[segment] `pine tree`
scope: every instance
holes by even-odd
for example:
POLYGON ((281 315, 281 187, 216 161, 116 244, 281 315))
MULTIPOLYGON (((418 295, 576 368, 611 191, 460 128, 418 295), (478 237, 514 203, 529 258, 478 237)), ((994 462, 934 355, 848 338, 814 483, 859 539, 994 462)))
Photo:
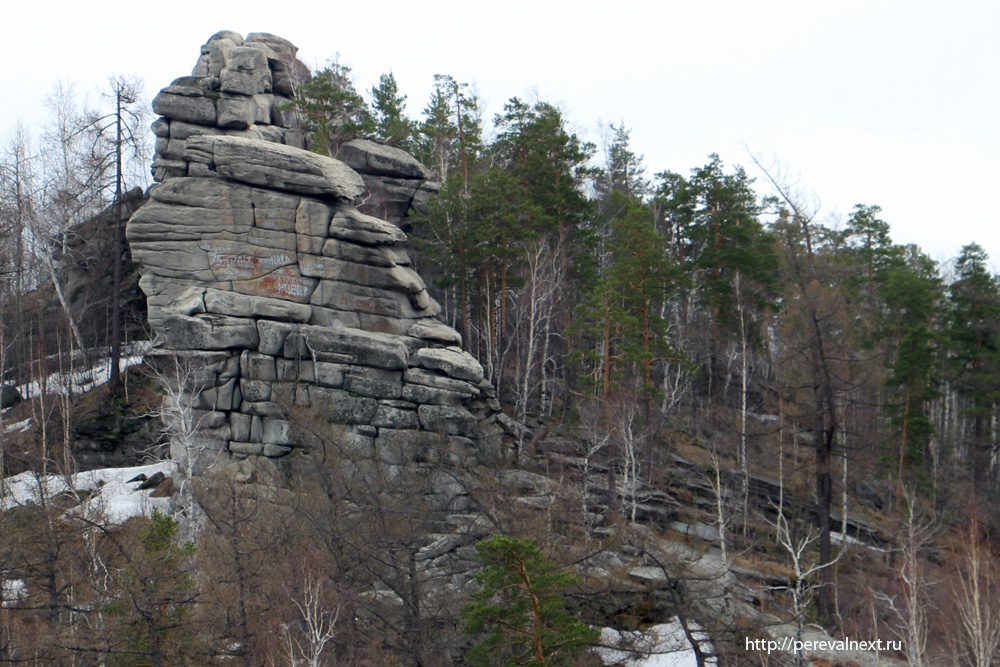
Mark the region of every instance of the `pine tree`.
POLYGON ((740 166, 728 175, 718 155, 712 154, 707 165, 693 170, 689 179, 667 172, 658 175, 657 202, 664 213, 674 246, 674 254, 684 261, 686 271, 695 278, 695 293, 707 315, 708 341, 707 360, 710 395, 718 389, 714 377, 717 371, 722 340, 738 336, 743 346, 752 348, 760 339, 757 334, 762 315, 776 306, 778 264, 774 236, 765 230, 759 219, 766 203, 759 200, 752 187, 753 181, 740 166))
POLYGON ((899 264, 900 248, 892 244, 889 233, 890 225, 878 217, 881 207, 873 205, 856 204, 843 235, 843 241, 847 244, 849 252, 856 257, 858 262, 863 267, 864 281, 868 286, 868 292, 873 293, 890 268, 899 264))
POLYGON ((399 94, 397 83, 391 71, 380 76, 379 84, 371 89, 372 100, 371 113, 373 120, 375 135, 390 145, 410 151, 411 147, 411 138, 415 131, 415 123, 405 116, 405 108, 406 96, 399 94))
POLYGON ((438 180, 443 182, 449 179, 454 147, 453 144, 458 134, 457 129, 452 119, 449 99, 442 87, 436 86, 427 105, 423 110, 424 120, 420 125, 418 138, 416 142, 416 155, 435 175, 438 180))
POLYGON ((1000 291, 1000 281, 987 270, 988 256, 982 247, 974 243, 963 247, 956 265, 956 279, 951 286, 951 325, 949 331, 951 355, 951 372, 956 388, 969 405, 964 412, 973 419, 973 440, 970 444, 972 474, 977 488, 984 488, 991 466, 990 457, 993 439, 991 416, 1000 397, 1000 291))
POLYGON ((545 558, 533 540, 494 535, 476 545, 476 553, 483 563, 483 570, 474 576, 482 588, 474 593, 462 612, 466 633, 483 636, 481 640, 465 657, 473 665, 490 665, 550 667, 573 664, 573 658, 587 647, 597 643, 600 631, 585 624, 566 610, 566 600, 559 592, 575 584, 576 578, 570 573, 559 571, 554 563, 545 558))
POLYGON ((908 246, 906 261, 885 271, 879 291, 886 308, 882 329, 883 337, 893 342, 895 349, 887 359, 888 374, 886 385, 893 400, 890 406, 890 423, 898 438, 898 472, 899 494, 903 491, 905 466, 924 462, 935 429, 927 410, 930 401, 938 396, 939 362, 942 341, 938 329, 943 312, 943 287, 935 263, 914 246, 908 246))
POLYGON ((368 108, 354 86, 349 67, 340 63, 336 56, 323 70, 315 72, 311 80, 296 89, 296 98, 285 108, 296 108, 301 115, 303 127, 310 133, 310 149, 315 152, 335 157, 341 144, 358 136, 363 136, 373 130, 373 123, 368 108))
POLYGON ((114 599, 105 606, 104 613, 118 633, 111 638, 111 649, 105 659, 107 665, 130 665, 147 664, 157 667, 169 665, 194 664, 188 657, 194 639, 188 631, 190 612, 198 594, 191 571, 195 549, 191 542, 181 546, 176 543, 177 521, 154 510, 152 517, 137 531, 134 541, 127 541, 107 530, 103 534, 113 543, 121 559, 115 582, 114 599))

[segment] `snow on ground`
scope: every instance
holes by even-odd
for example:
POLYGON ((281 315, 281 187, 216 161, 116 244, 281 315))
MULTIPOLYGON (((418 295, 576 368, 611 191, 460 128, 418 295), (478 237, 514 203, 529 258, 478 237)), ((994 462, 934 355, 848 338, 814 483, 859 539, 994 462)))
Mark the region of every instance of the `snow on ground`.
MULTIPOLYGON (((105 349, 98 360, 91 368, 73 370, 72 374, 59 371, 54 372, 42 379, 34 379, 16 387, 24 399, 36 397, 44 390, 45 395, 65 394, 70 384, 74 394, 84 393, 109 381, 111 369, 111 362, 105 349)), ((125 347, 125 356, 119 360, 119 369, 124 372, 128 368, 142 363, 145 353, 153 346, 148 340, 132 343, 125 347)), ((74 357, 83 358, 77 352, 74 357)))
POLYGON ((28 430, 31 424, 31 419, 29 418, 24 420, 4 426, 2 433, 7 434, 15 432, 22 432, 28 430))
MULTIPOLYGON (((694 654, 679 622, 675 620, 669 623, 655 625, 645 631, 629 632, 620 632, 611 628, 602 628, 601 641, 604 646, 630 646, 630 651, 602 647, 595 650, 606 666, 635 667, 697 667, 697 662, 694 654)), ((692 627, 693 632, 698 640, 702 641, 703 650, 709 652, 709 647, 704 642, 705 638, 699 627, 692 627)), ((717 664, 713 658, 708 658, 707 664, 717 664)))
POLYGON ((85 517, 90 521, 103 524, 119 524, 133 516, 151 516, 154 509, 167 513, 170 505, 170 498, 150 498, 151 489, 137 490, 141 482, 126 483, 131 479, 141 474, 150 477, 159 471, 169 478, 177 468, 173 461, 164 461, 144 466, 101 469, 82 472, 70 476, 50 475, 45 476, 29 471, 3 480, 0 498, 0 509, 6 510, 24 504, 38 504, 43 493, 49 497, 68 492, 95 492, 87 501, 72 509, 68 514, 85 517))
POLYGON ((8 607, 13 606, 19 601, 27 598, 27 587, 25 582, 20 579, 4 579, 0 581, 0 598, 2 598, 2 603, 3 607, 8 607))
POLYGON ((850 535, 846 535, 842 533, 831 531, 830 535, 831 541, 835 542, 864 547, 870 550, 884 553, 888 553, 887 550, 867 543, 850 535))

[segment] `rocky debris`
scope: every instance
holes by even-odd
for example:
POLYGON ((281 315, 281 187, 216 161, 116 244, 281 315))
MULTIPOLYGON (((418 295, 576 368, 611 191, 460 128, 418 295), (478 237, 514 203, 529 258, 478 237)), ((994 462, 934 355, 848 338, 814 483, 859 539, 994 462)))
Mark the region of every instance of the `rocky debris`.
MULTIPOLYGON (((393 221, 404 216, 429 173, 406 152, 362 140, 347 142, 341 152, 342 161, 302 150, 303 136, 292 115, 282 111, 292 80, 304 73, 292 44, 274 35, 219 32, 206 43, 192 75, 176 80, 157 96, 153 108, 164 116, 152 126, 158 138, 150 200, 131 217, 126 231, 135 260, 143 266, 141 282, 159 348, 147 357, 173 379, 173 391, 194 418, 174 417, 169 425, 172 456, 191 472, 224 462, 281 459, 303 449, 302 427, 319 427, 360 457, 380 460, 391 465, 442 464, 461 468, 499 458, 498 403, 478 361, 460 349, 461 335, 435 318, 440 310, 406 255, 406 235, 393 221)), ((442 506, 456 507, 454 493, 442 491, 442 506)))

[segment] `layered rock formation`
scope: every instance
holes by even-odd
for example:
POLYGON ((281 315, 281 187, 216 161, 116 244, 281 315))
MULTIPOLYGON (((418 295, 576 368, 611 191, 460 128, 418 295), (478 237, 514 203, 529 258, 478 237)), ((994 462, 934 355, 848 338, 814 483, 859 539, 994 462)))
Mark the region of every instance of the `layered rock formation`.
POLYGON ((459 333, 435 319, 440 309, 410 265, 404 231, 390 221, 364 213, 357 203, 402 220, 417 191, 428 192, 425 169, 407 153, 363 140, 344 146, 345 162, 303 151, 304 136, 293 113, 283 110, 295 78, 307 72, 289 42, 270 35, 221 32, 209 39, 191 76, 178 79, 156 96, 152 108, 162 116, 153 126, 158 138, 150 201, 134 214, 126 228, 134 259, 143 266, 142 285, 161 356, 181 359, 190 374, 183 386, 185 404, 198 409, 193 420, 175 416, 172 457, 186 460, 193 470, 220 461, 284 457, 303 445, 297 431, 305 420, 350 445, 352 451, 396 465, 435 460, 461 466, 498 457, 497 402, 478 362, 461 350, 459 333))

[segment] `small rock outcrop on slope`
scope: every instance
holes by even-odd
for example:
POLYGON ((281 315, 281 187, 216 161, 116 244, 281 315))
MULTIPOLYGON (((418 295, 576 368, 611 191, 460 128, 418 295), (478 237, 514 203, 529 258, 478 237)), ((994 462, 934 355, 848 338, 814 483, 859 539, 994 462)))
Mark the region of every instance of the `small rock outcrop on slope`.
POLYGON ((176 80, 155 98, 157 146, 150 199, 128 222, 127 233, 134 259, 143 266, 141 282, 161 358, 179 359, 189 375, 182 399, 198 411, 187 418, 173 417, 171 454, 194 472, 218 462, 239 462, 255 456, 278 460, 300 448, 295 415, 318 419, 355 451, 396 465, 432 460, 461 467, 499 457, 498 404, 477 360, 461 350, 459 333, 434 318, 441 310, 409 263, 404 232, 397 225, 359 210, 357 203, 379 207, 400 221, 423 186, 427 171, 406 152, 359 139, 344 146, 345 162, 307 152, 294 112, 284 111, 294 78, 309 75, 292 44, 273 35, 220 32, 207 42, 192 75, 176 80))

